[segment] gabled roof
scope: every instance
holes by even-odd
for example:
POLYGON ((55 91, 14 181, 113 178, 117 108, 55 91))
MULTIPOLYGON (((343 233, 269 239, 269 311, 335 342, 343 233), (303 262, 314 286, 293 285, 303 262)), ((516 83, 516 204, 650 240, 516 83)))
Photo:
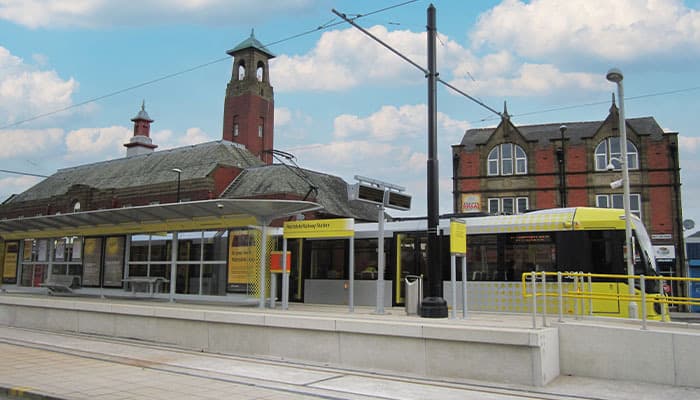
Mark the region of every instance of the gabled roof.
MULTIPOLYGON (((560 139, 561 134, 559 129, 561 125, 566 125, 567 129, 565 135, 568 143, 580 143, 585 138, 592 137, 598 130, 605 121, 584 121, 580 122, 567 122, 531 125, 514 125, 526 140, 538 142, 543 145, 547 144, 552 140, 560 139)), ((664 132, 653 117, 643 117, 627 119, 627 123, 638 135, 651 135, 653 139, 661 139, 664 132)), ((486 143, 494 132, 497 127, 491 127, 487 128, 468 129, 460 143, 468 149, 474 149, 477 145, 486 143)))
POLYGON ((221 197, 230 199, 239 198, 262 197, 292 194, 304 200, 314 201, 324 207, 325 213, 341 217, 352 217, 359 220, 368 221, 376 221, 378 216, 378 210, 376 206, 364 202, 348 200, 347 183, 339 177, 283 164, 275 164, 260 167, 248 168, 239 175, 223 193, 221 197))
POLYGON ((175 181, 174 167, 182 170, 180 180, 187 180, 205 178, 219 165, 232 166, 243 169, 248 167, 261 165, 264 163, 242 146, 231 142, 221 140, 129 157, 100 162, 62 169, 24 192, 9 200, 6 204, 42 199, 64 194, 74 185, 84 185, 98 189, 120 189, 150 185, 175 181))
POLYGON ((253 48, 265 54, 270 58, 274 58, 275 56, 272 52, 267 49, 262 43, 255 38, 253 29, 251 30, 251 34, 249 38, 240 43, 232 49, 227 51, 227 55, 228 54, 232 56, 236 53, 242 50, 249 48, 253 48))

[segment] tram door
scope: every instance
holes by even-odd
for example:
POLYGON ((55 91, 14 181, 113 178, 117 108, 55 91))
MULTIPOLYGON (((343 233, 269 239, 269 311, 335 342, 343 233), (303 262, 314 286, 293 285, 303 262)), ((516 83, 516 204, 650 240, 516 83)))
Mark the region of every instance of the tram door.
POLYGON ((396 239, 396 254, 397 260, 396 264, 395 299, 396 304, 405 304, 405 278, 409 275, 424 275, 427 255, 427 236, 424 234, 407 233, 409 234, 397 234, 396 239))

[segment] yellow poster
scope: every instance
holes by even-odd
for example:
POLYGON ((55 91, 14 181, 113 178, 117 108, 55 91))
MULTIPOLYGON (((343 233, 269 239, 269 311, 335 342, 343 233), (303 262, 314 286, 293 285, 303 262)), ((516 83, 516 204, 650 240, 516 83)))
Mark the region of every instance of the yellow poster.
POLYGON ((228 272, 228 281, 229 285, 239 285, 241 289, 249 283, 248 274, 248 268, 254 264, 255 245, 253 238, 249 230, 234 230, 229 232, 229 249, 228 272))
POLYGON ((122 238, 120 237, 108 237, 106 241, 106 252, 107 256, 112 257, 118 256, 121 250, 121 242, 122 238))
POLYGON ((455 220, 450 220, 450 252, 453 254, 466 254, 467 250, 467 230, 465 221, 455 220))
POLYGON ((7 242, 5 245, 5 251, 3 267, 2 280, 8 283, 16 281, 16 274, 18 254, 19 242, 7 242))

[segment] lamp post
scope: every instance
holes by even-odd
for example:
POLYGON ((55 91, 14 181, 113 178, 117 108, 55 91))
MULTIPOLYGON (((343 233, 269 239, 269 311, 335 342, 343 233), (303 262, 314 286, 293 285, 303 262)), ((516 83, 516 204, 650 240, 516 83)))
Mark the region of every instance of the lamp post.
POLYGON ((172 171, 176 173, 177 173, 177 189, 176 202, 179 203, 180 201, 180 181, 182 170, 178 168, 173 168, 172 171))
MULTIPOLYGON (((625 219, 625 237, 627 274, 630 276, 634 275, 634 264, 632 248, 630 201, 629 171, 628 166, 627 143, 626 127, 624 109, 624 100, 623 75, 620 69, 612 68, 607 72, 606 79, 617 85, 619 104, 619 124, 621 155, 622 182, 623 188, 623 203, 625 219)), ((630 298, 629 305, 629 318, 637 319, 637 304, 631 299, 635 295, 634 278, 630 277, 628 280, 628 286, 630 298)))
POLYGON ((565 159, 565 147, 564 149, 565 133, 568 127, 565 125, 561 125, 559 129, 561 134, 561 147, 557 151, 558 160, 559 164, 560 184, 559 191, 560 189, 560 207, 564 208, 567 206, 566 191, 566 174, 565 170, 566 166, 565 159))

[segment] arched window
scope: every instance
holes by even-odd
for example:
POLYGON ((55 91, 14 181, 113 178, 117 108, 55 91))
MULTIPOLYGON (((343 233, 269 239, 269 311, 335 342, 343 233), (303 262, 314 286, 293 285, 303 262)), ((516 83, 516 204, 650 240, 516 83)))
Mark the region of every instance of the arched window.
MULTIPOLYGON (((620 139, 619 137, 609 137, 600 142, 595 149, 595 167, 596 171, 608 171, 608 164, 612 164, 614 170, 620 170, 622 166, 620 162, 622 158, 621 154, 620 139)), ((628 140, 627 143, 627 149, 628 169, 639 169, 638 156, 638 152, 636 146, 628 140)))
POLYGON ((79 212, 81 208, 81 205, 79 201, 75 201, 73 205, 73 212, 79 212))
POLYGON ((238 80, 242 80, 245 79, 246 75, 246 71, 245 62, 244 60, 241 60, 238 65, 238 70, 237 72, 238 80))
POLYGON ((259 82, 263 82, 264 78, 264 64, 261 60, 260 62, 258 62, 256 70, 256 77, 258 81, 259 82))
POLYGON ((233 132, 233 136, 239 136, 239 124, 238 115, 235 115, 233 119, 233 129, 232 127, 233 132))
POLYGON ((264 127, 264 118, 261 117, 259 120, 258 129, 258 135, 261 139, 263 137, 264 127))
POLYGON ((523 148, 516 144, 510 143, 504 143, 493 148, 488 155, 487 160, 487 170, 489 176, 504 175, 522 175, 527 174, 527 157, 523 148))

